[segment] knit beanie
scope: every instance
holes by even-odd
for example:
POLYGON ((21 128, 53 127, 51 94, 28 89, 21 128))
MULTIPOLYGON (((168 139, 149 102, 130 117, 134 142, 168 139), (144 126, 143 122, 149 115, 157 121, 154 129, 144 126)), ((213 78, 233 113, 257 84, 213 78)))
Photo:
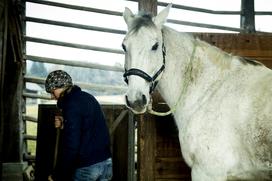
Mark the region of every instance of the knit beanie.
POLYGON ((51 93, 52 91, 53 90, 57 88, 63 88, 68 86, 72 86, 73 85, 71 76, 66 72, 62 70, 56 70, 52 72, 47 76, 45 83, 45 86, 46 92, 51 93))

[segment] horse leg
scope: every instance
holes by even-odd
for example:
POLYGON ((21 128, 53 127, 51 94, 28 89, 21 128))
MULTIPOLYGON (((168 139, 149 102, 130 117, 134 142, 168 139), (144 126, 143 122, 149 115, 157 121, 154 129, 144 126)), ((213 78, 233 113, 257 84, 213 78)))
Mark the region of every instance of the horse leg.
POLYGON ((191 171, 191 175, 192 181, 227 181, 227 179, 226 175, 216 175, 209 173, 205 172, 204 170, 197 166, 193 166, 195 167, 192 167, 191 171))

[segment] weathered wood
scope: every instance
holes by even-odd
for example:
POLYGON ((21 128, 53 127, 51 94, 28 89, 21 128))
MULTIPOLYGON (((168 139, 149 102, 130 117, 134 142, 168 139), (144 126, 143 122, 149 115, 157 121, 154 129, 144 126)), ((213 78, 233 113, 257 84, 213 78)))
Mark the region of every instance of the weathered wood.
POLYGON ((88 62, 87 60, 85 61, 66 60, 60 59, 50 58, 37 56, 26 55, 28 56, 25 56, 25 59, 32 61, 46 63, 58 64, 63 65, 73 66, 87 68, 97 69, 104 70, 112 71, 123 72, 124 70, 124 68, 120 66, 114 66, 104 65, 93 63, 88 62))
MULTIPOLYGON (((178 138, 178 131, 173 118, 170 114, 169 116, 161 117, 155 116, 156 126, 156 140, 153 140, 156 142, 155 159, 155 174, 156 179, 167 179, 190 180, 190 169, 185 163, 181 154, 179 141, 178 138)), ((161 111, 160 107, 156 108, 161 111)), ((164 109, 164 107, 161 108, 164 109)))
POLYGON ((88 50, 99 51, 111 53, 122 54, 124 54, 125 53, 121 50, 113 49, 109 48, 99 47, 87 45, 79 44, 64 42, 60 41, 50 40, 39 38, 29 37, 25 37, 25 40, 28 41, 37 43, 41 43, 45 44, 61 46, 72 48, 84 49, 88 50))
POLYGON ((8 2, 5 4, 8 9, 7 20, 7 24, 4 25, 7 29, 5 57, 4 72, 2 72, 4 75, 4 89, 3 96, 0 100, 4 102, 3 108, 4 110, 3 114, 4 118, 3 143, 3 147, 4 149, 2 154, 3 158, 3 162, 22 162, 23 158, 22 141, 23 143, 22 132, 23 125, 22 116, 22 107, 23 103, 21 98, 22 94, 23 86, 23 71, 24 63, 22 59, 22 53, 21 48, 22 44, 21 22, 20 15, 14 1, 5 1, 8 2))
POLYGON ((3 167, 1 180, 6 181, 24 181, 23 176, 23 172, 26 167, 27 167, 26 163, 3 163, 3 167))
POLYGON ((47 179, 48 175, 52 174, 53 171, 54 155, 56 139, 56 134, 57 130, 54 125, 54 121, 55 115, 61 115, 60 111, 57 109, 56 105, 39 105, 38 110, 38 120, 37 139, 36 150, 35 171, 35 179, 41 181, 47 181, 47 179))
POLYGON ((5 72, 6 52, 7 46, 6 48, 7 34, 7 25, 8 21, 7 16, 7 0, 0 0, 0 51, 1 49, 0 56, 0 171, 0 178, 2 178, 2 165, 3 161, 4 143, 3 145, 4 137, 4 125, 5 121, 4 112, 5 112, 4 107, 5 104, 4 99, 4 86, 5 72))
MULTIPOLYGON (((120 92, 125 92, 127 88, 123 86, 115 86, 100 84, 96 84, 80 82, 74 82, 74 84, 79 85, 82 89, 99 90, 97 91, 106 90, 110 90, 120 92)), ((35 77, 29 76, 25 76, 24 79, 26 82, 30 82, 40 84, 44 84, 45 80, 45 78, 35 77)))
MULTIPOLYGON (((130 153, 129 147, 128 149, 129 143, 129 134, 131 134, 129 131, 129 117, 127 113, 127 110, 125 110, 125 106, 106 105, 102 105, 103 110, 106 117, 109 128, 115 125, 115 131, 111 133, 111 137, 113 160, 113 181, 120 181, 118 180, 126 181, 130 181, 128 175, 129 177, 131 169, 130 171, 128 156, 130 155, 134 155, 134 153, 130 153), (122 117, 121 121, 118 119, 122 117), (115 121, 119 122, 118 125, 115 121)), ((131 170, 133 175, 135 170, 131 170)))
POLYGON ((155 117, 149 114, 145 114, 138 117, 137 116, 138 122, 138 132, 137 136, 138 140, 138 159, 137 163, 138 171, 138 181, 153 181, 155 178, 155 162, 156 136, 155 127, 156 123, 154 118, 155 117))
POLYGON ((196 36, 205 41, 220 48, 225 51, 234 55, 246 57, 257 60, 265 64, 267 67, 272 68, 272 34, 230 34, 210 33, 195 33, 195 37, 196 36))
MULTIPOLYGON (((137 136, 138 148, 137 146, 138 152, 137 150, 138 154, 137 168, 138 172, 137 179, 139 181, 153 181, 155 178, 155 144, 156 144, 154 140, 155 138, 155 121, 151 115, 145 114, 146 115, 137 116, 136 119, 138 119, 138 129, 137 136)), ((153 15, 157 15, 157 0, 140 0, 138 4, 138 7, 139 11, 145 11, 149 12, 153 15)))
POLYGON ((152 15, 156 15, 157 13, 157 0, 139 0, 138 5, 139 12, 140 11, 144 11, 152 13, 152 15))
POLYGON ((40 4, 52 6, 65 8, 70 9, 83 11, 99 13, 111 15, 122 16, 122 12, 113 11, 100 9, 88 7, 82 6, 73 5, 61 3, 49 1, 32 0, 27 0, 27 2, 30 2, 40 4))
POLYGON ((134 181, 136 180, 135 169, 135 135, 135 122, 133 113, 130 111, 128 115, 128 149, 128 158, 127 156, 128 164, 128 173, 127 175, 128 181, 134 181))
POLYGON ((68 27, 80 29, 82 29, 96 31, 109 33, 124 34, 126 33, 126 31, 114 29, 109 28, 105 28, 94 26, 85 25, 72 23, 63 22, 50 20, 43 19, 30 17, 26 17, 25 20, 26 21, 30 22, 41 23, 50 25, 54 25, 68 27))
POLYGON ((176 24, 183 25, 198 27, 213 29, 224 30, 228 31, 241 32, 244 30, 241 28, 228 27, 224 26, 216 25, 208 24, 200 23, 185 21, 172 19, 168 19, 167 22, 176 24))
POLYGON ((240 23, 240 27, 243 29, 245 33, 254 33, 255 31, 255 15, 254 4, 254 0, 241 0, 241 10, 240 23))
POLYGON ((190 180, 190 168, 184 164, 184 160, 180 157, 169 157, 167 158, 159 157, 157 158, 156 159, 156 180, 159 179, 187 179, 187 181, 190 180))

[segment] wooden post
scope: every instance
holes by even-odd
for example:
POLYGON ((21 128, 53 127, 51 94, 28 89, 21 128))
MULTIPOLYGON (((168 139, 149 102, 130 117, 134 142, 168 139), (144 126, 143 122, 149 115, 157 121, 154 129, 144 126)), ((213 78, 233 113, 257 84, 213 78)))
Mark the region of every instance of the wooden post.
POLYGON ((3 162, 23 162, 22 147, 23 136, 22 133, 23 128, 22 113, 22 106, 24 103, 22 102, 23 84, 23 65, 24 65, 21 47, 23 43, 22 42, 21 23, 23 22, 20 16, 18 4, 14 4, 17 2, 11 1, 4 1, 4 5, 6 13, 4 22, 5 34, 2 40, 4 48, 3 50, 4 57, 0 60, 4 62, 1 63, 1 75, 5 76, 1 77, 1 89, 2 93, 1 102, 3 101, 4 103, 1 108, 3 112, 3 116, 1 113, 1 124, 4 124, 3 135, 3 147, 2 154, 3 162))
POLYGON ((130 181, 135 181, 135 130, 134 121, 134 117, 132 112, 129 112, 128 119, 128 152, 128 171, 127 180, 130 181))
POLYGON ((139 0, 138 7, 140 11, 144 11, 149 12, 153 15, 156 15, 157 13, 157 0, 139 0))
POLYGON ((137 181, 153 181, 155 178, 155 164, 154 166, 155 160, 155 150, 156 146, 155 143, 156 139, 155 120, 153 116, 149 114, 145 114, 145 115, 140 116, 138 122, 138 170, 138 177, 137 181))
POLYGON ((3 101, 4 95, 4 76, 5 68, 4 70, 5 64, 6 56, 6 47, 7 27, 7 9, 6 0, 0 0, 0 51, 1 49, 0 56, 0 181, 2 177, 2 173, 3 153, 4 148, 3 143, 3 139, 4 133, 3 135, 4 129, 4 99, 3 101))
MULTIPOLYGON (((155 180, 155 164, 154 166, 155 160, 155 142, 156 138, 155 129, 155 120, 152 115, 146 114, 145 115, 139 116, 138 119, 138 152, 138 163, 137 161, 138 166, 137 170, 138 176, 137 180, 140 181, 151 181, 155 180)), ((138 5, 139 11, 144 11, 149 12, 153 15, 157 15, 157 0, 139 0, 139 4, 138 5)))
POLYGON ((254 0, 241 0, 241 11, 240 26, 244 31, 246 33, 255 33, 255 15, 254 4, 254 0))

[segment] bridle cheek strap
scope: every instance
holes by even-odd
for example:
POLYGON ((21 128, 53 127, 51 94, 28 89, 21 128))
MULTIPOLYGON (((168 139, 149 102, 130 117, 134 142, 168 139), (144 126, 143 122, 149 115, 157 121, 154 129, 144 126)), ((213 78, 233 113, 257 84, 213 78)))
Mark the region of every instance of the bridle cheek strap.
POLYGON ((145 72, 139 69, 133 68, 132 68, 128 70, 125 69, 125 73, 123 74, 124 80, 128 85, 128 76, 133 75, 134 75, 138 76, 142 78, 148 82, 152 84, 150 84, 150 89, 149 93, 152 93, 154 90, 158 82, 156 80, 160 74, 164 71, 165 67, 165 60, 166 52, 165 47, 163 42, 162 47, 163 60, 163 64, 160 68, 154 75, 153 77, 152 77, 145 72))

